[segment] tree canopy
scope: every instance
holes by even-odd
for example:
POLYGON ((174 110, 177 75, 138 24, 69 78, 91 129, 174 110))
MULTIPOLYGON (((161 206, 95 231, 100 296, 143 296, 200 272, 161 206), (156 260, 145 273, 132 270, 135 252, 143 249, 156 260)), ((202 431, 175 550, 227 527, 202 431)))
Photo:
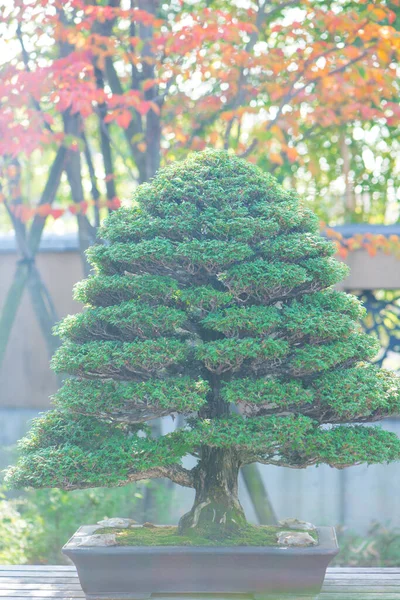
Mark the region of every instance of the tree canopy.
POLYGON ((165 476, 180 484, 196 488, 198 505, 214 495, 226 507, 228 488, 237 510, 237 476, 240 466, 255 462, 299 468, 322 463, 340 468, 358 464, 399 460, 400 441, 395 434, 362 423, 381 419, 400 410, 400 384, 397 375, 369 364, 380 346, 376 339, 362 332, 358 322, 365 312, 356 298, 331 288, 346 275, 348 267, 332 258, 336 246, 319 235, 317 217, 302 204, 295 192, 284 190, 271 175, 225 151, 203 151, 161 170, 151 182, 138 186, 132 208, 115 211, 99 230, 104 243, 92 246, 86 253, 96 272, 77 286, 75 295, 88 306, 84 313, 68 317, 56 329, 64 341, 52 360, 55 371, 70 375, 54 398, 57 408, 36 421, 28 437, 21 444, 22 456, 9 473, 9 481, 16 486, 75 488, 123 484, 140 479, 165 476), (177 413, 187 416, 187 426, 160 437, 152 437, 146 423, 153 418, 177 413), (188 453, 200 459, 193 470, 182 468, 181 459, 188 453), (215 492, 214 469, 221 469, 216 481, 226 480, 224 491, 215 492))

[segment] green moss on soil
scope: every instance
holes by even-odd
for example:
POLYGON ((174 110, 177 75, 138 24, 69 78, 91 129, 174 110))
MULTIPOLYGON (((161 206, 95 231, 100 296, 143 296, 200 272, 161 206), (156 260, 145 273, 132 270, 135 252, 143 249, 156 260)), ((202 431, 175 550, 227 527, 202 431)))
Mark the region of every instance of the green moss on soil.
MULTIPOLYGON (((217 535, 214 531, 207 535, 194 532, 190 535, 179 535, 177 526, 147 527, 135 527, 131 529, 107 528, 96 530, 96 534, 116 534, 117 545, 122 546, 277 546, 277 534, 282 531, 289 531, 289 528, 280 528, 273 526, 257 526, 249 525, 235 532, 229 532, 221 536, 221 531, 217 535)), ((311 531, 310 534, 314 539, 318 539, 317 533, 311 531)))

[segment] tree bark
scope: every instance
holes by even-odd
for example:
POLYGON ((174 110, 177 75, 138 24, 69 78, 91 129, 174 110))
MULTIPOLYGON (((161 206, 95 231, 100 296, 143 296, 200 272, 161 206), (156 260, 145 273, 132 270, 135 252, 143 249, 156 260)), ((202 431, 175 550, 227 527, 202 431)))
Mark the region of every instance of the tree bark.
MULTIPOLYGON (((161 122, 160 115, 153 110, 149 110, 146 116, 145 141, 146 143, 146 177, 148 181, 153 177, 160 167, 161 153, 161 122)), ((152 47, 153 31, 153 26, 140 23, 139 28, 139 34, 143 44, 142 54, 143 64, 143 80, 155 78, 154 60, 155 59, 152 47)), ((138 8, 146 11, 156 16, 158 2, 155 0, 139 0, 138 8)), ((153 102, 158 94, 158 89, 156 85, 145 92, 145 99, 153 102)), ((159 108, 161 112, 160 104, 159 108)))
MULTIPOLYGON (((84 201, 84 194, 81 170, 81 157, 78 151, 69 150, 65 166, 65 170, 70 188, 73 201, 77 205, 84 201)), ((81 258, 82 265, 85 277, 89 276, 90 270, 90 266, 86 260, 85 251, 95 242, 96 236, 96 230, 90 223, 86 215, 79 213, 77 215, 79 249, 81 258)), ((64 127, 67 134, 79 137, 81 133, 80 128, 80 118, 78 114, 68 114, 64 119, 64 127)))
POLYGON ((344 197, 344 212, 346 221, 353 221, 355 210, 355 198, 353 188, 353 184, 350 173, 351 169, 351 152, 349 147, 346 142, 346 134, 344 130, 340 134, 340 141, 339 139, 341 155, 343 160, 343 167, 342 169, 345 186, 344 197))
POLYGON ((179 532, 184 535, 194 531, 203 531, 208 533, 214 531, 219 534, 229 531, 233 531, 246 524, 244 512, 238 497, 238 479, 240 464, 239 458, 235 451, 231 449, 215 448, 204 446, 201 449, 201 458, 198 464, 192 471, 196 493, 194 504, 191 510, 180 519, 179 526, 179 532))

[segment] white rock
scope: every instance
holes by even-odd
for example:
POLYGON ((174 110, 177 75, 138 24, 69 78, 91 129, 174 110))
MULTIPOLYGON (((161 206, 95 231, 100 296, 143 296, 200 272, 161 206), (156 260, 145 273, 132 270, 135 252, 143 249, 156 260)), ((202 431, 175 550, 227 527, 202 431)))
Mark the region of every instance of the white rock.
POLYGON ((94 535, 89 535, 84 537, 76 546, 83 547, 81 546, 90 547, 96 546, 101 547, 108 546, 112 546, 116 545, 116 534, 96 534, 94 535))
POLYGON ((304 532, 283 531, 277 534, 277 539, 278 545, 285 546, 306 546, 317 545, 317 541, 308 533, 304 532))
POLYGON ((125 518, 108 518, 110 519, 105 519, 98 522, 96 523, 99 525, 103 527, 104 528, 127 528, 137 523, 133 519, 125 518))
POLYGON ((315 531, 316 527, 311 523, 294 518, 287 518, 282 520, 278 523, 280 527, 286 527, 290 529, 305 531, 315 531))
POLYGON ((101 529, 101 527, 97 525, 92 525, 90 526, 84 526, 84 528, 82 528, 77 532, 78 536, 78 537, 82 537, 94 534, 97 530, 101 529))

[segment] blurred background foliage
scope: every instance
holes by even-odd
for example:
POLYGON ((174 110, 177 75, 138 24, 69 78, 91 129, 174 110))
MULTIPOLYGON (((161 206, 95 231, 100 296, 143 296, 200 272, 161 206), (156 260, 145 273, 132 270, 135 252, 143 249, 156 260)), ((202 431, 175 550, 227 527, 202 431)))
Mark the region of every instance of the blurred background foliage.
POLYGON ((0 564, 66 564, 68 560, 61 554, 61 548, 79 527, 84 523, 95 523, 105 518, 121 515, 143 522, 143 502, 149 487, 153 486, 156 493, 153 497, 154 504, 151 513, 147 508, 146 513, 149 518, 156 516, 168 524, 169 507, 172 496, 171 488, 166 486, 155 486, 153 481, 140 485, 136 484, 114 489, 100 488, 67 492, 58 489, 32 490, 13 498, 6 499, 4 494, 0 494, 0 564))

